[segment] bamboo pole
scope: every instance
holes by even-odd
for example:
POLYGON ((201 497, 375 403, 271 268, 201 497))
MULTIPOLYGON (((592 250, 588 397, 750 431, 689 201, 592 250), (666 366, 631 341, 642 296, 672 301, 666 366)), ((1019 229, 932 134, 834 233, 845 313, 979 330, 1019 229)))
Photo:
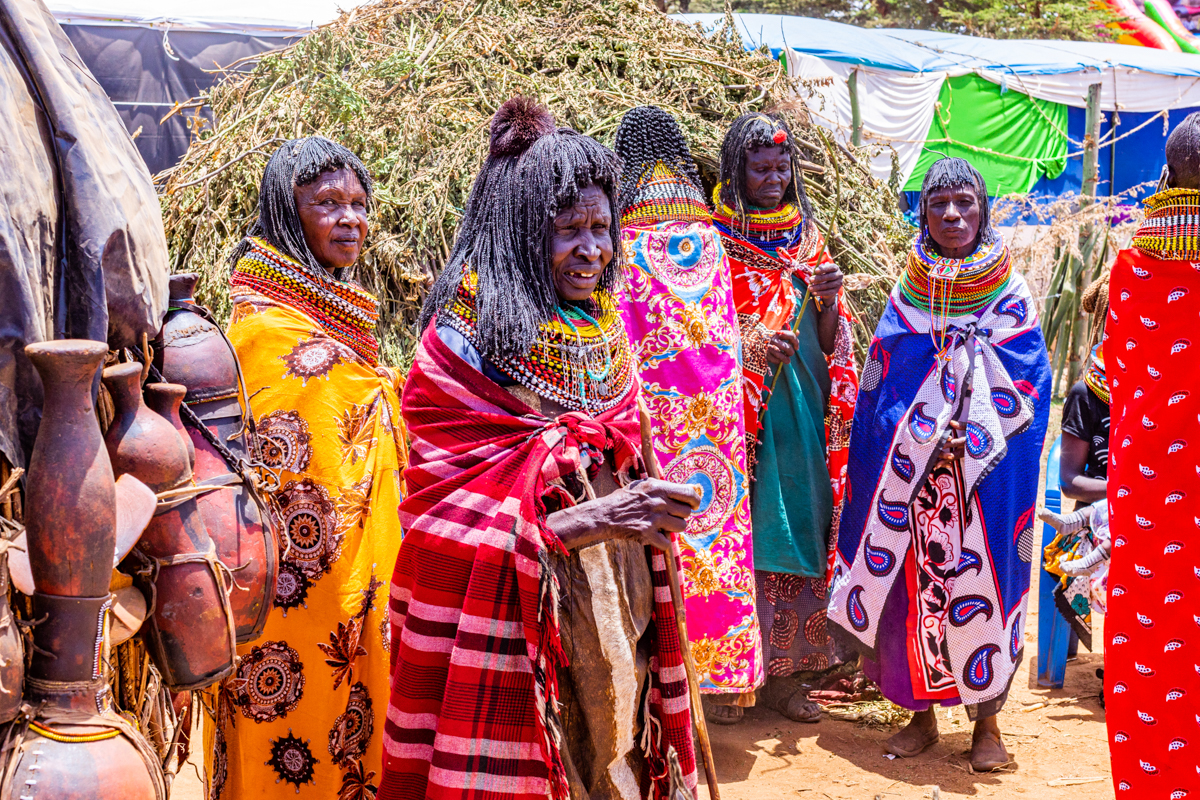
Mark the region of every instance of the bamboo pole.
MULTIPOLYGON (((721 800, 712 749, 702 705, 699 679, 692 655, 686 625, 686 618, 679 575, 674 552, 664 552, 663 555, 667 568, 678 637, 688 681, 688 687, 693 723, 699 743, 711 800, 721 800)), ((662 480, 662 472, 652 445, 650 416, 640 398, 638 402, 642 452, 648 476, 662 480)))
POLYGON ((861 147, 863 127, 858 87, 858 80, 859 70, 852 71, 848 79, 852 129, 852 136, 851 140, 854 147, 861 147))

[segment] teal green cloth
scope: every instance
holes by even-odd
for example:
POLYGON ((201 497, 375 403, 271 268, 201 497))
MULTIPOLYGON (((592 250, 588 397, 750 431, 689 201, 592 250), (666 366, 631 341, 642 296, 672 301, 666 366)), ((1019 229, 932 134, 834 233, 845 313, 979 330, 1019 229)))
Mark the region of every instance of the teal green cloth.
MULTIPOLYGON (((811 577, 824 576, 833 499, 826 463, 825 406, 831 387, 827 364, 819 343, 816 308, 811 302, 797 331, 800 346, 790 362, 783 366, 760 431, 751 501, 755 569, 811 577)), ((798 309, 802 304, 806 288, 800 278, 792 278, 798 292, 798 309)))
POLYGON ((905 191, 919 191, 929 167, 944 155, 964 158, 980 171, 987 185, 988 194, 994 197, 1014 193, 1026 194, 1042 175, 1053 180, 1066 169, 1068 112, 1066 105, 1033 98, 1016 90, 1003 91, 1003 87, 974 74, 948 78, 942 85, 936 111, 928 132, 923 152, 905 187, 905 191))

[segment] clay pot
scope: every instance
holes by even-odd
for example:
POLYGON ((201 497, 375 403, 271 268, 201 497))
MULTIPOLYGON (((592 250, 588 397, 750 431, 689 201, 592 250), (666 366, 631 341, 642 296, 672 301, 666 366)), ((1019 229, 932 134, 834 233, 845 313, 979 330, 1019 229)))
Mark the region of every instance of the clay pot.
POLYGON ((228 415, 239 415, 237 363, 220 331, 212 322, 189 307, 196 306, 193 294, 198 275, 191 273, 171 276, 169 282, 170 303, 157 347, 155 363, 166 380, 186 386, 188 390, 185 400, 194 411, 197 404, 220 403, 228 415))
POLYGON ((141 379, 141 364, 129 363, 112 366, 103 371, 103 382, 113 399, 114 419, 105 436, 105 441, 116 477, 129 473, 157 493, 175 488, 190 475, 190 459, 184 443, 170 422, 143 402, 141 379))
MULTIPOLYGON (((102 343, 80 340, 63 340, 29 345, 25 352, 43 380, 44 394, 43 417, 30 461, 26 510, 27 544, 34 591, 34 653, 24 685, 25 698, 38 709, 38 717, 16 738, 16 747, 1 754, 0 797, 36 796, 66 799, 123 797, 132 800, 164 800, 165 788, 161 768, 144 739, 111 711, 111 690, 103 674, 111 596, 108 592, 117 537, 116 493, 113 470, 95 412, 92 391, 108 347, 102 343)), ((21 661, 18 650, 10 654, 7 629, 14 626, 2 618, 9 604, 0 602, 0 661, 21 661)), ((0 666, 6 690, 9 679, 0 666)))
POLYGON ((189 472, 195 464, 195 452, 192 442, 185 429, 180 416, 180 407, 186 392, 186 387, 178 384, 168 383, 156 383, 147 385, 144 389, 146 405, 153 411, 165 419, 171 424, 184 447, 187 455, 189 472))
POLYGON ((52 798, 56 800, 107 800, 112 797, 127 800, 162 800, 166 795, 161 774, 155 775, 148 761, 128 737, 103 726, 77 724, 39 719, 24 734, 13 757, 18 761, 9 784, 14 798, 28 796, 52 798), (71 737, 108 737, 93 741, 75 742, 62 740, 71 737), (28 793, 29 785, 37 786, 36 796, 28 793))
MULTIPOLYGON (((249 459, 251 447, 246 444, 253 434, 243 426, 236 356, 216 325, 202 314, 192 295, 197 278, 195 274, 173 275, 170 280, 171 303, 156 351, 156 364, 166 380, 187 386, 186 403, 217 440, 238 458, 249 459)), ((278 544, 272 525, 264 523, 261 508, 253 495, 253 488, 244 484, 199 496, 197 501, 220 560, 234 572, 239 589, 230 595, 239 645, 258 639, 273 605, 278 574, 278 544)), ((197 482, 219 479, 230 474, 230 465, 198 429, 186 427, 195 451, 194 477, 197 482)))
POLYGON ((44 391, 43 417, 29 463, 25 519, 28 535, 28 554, 37 591, 53 595, 98 596, 107 594, 116 539, 116 522, 114 476, 94 408, 92 386, 107 351, 106 344, 84 340, 60 340, 27 345, 25 352, 42 379, 44 391))
MULTIPOLYGON (((156 513, 143 534, 135 550, 144 559, 158 564, 153 584, 142 587, 152 599, 153 613, 143 628, 151 654, 163 677, 164 683, 174 691, 201 688, 220 680, 232 671, 235 655, 232 614, 229 604, 229 589, 196 499, 186 499, 156 513)), ((148 405, 166 416, 173 438, 179 439, 183 427, 179 417, 179 406, 186 389, 176 384, 149 384, 145 389, 148 405)), ((183 486, 193 485, 189 469, 183 486)))

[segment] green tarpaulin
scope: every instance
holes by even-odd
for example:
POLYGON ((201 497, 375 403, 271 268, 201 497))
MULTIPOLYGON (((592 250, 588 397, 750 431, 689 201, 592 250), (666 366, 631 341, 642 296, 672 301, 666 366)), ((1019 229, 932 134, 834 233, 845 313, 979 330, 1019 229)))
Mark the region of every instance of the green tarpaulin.
POLYGON ((1066 167, 1068 113, 1065 105, 1035 99, 1016 91, 1003 91, 1002 87, 974 74, 948 78, 942 86, 935 115, 926 138, 925 148, 905 187, 905 191, 919 191, 925 174, 932 163, 944 155, 961 157, 970 161, 984 177, 989 195, 996 196, 1012 193, 1027 193, 1040 177, 1056 178, 1066 167))

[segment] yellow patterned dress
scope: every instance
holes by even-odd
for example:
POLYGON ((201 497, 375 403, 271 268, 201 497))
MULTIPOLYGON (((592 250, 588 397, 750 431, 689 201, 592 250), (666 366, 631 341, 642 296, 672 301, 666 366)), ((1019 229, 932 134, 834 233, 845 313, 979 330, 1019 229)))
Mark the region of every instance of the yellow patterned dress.
POLYGON ((280 566, 275 607, 259 640, 240 647, 238 669, 216 691, 215 723, 206 727, 206 780, 209 798, 320 798, 324 800, 368 800, 374 797, 381 756, 381 734, 389 693, 387 585, 402 538, 398 514, 406 449, 394 372, 376 366, 374 298, 344 283, 314 277, 262 241, 252 240, 252 248, 238 263, 231 281, 234 310, 228 334, 239 356, 263 445, 263 461, 280 475, 275 498, 282 516, 280 566))

